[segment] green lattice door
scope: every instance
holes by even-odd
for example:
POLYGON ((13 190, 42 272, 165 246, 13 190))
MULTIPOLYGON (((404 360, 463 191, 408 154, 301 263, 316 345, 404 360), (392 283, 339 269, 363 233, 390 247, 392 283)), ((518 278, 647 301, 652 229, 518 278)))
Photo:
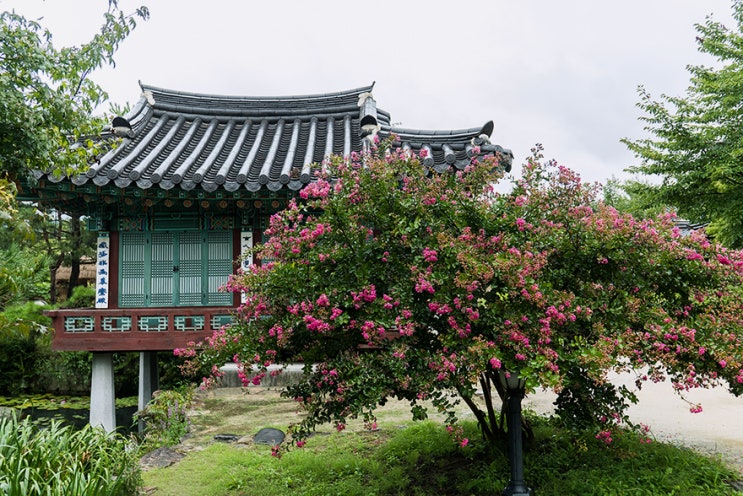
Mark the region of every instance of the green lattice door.
POLYGON ((218 291, 232 272, 232 232, 226 231, 187 231, 175 232, 157 231, 153 232, 121 233, 120 294, 120 307, 232 305, 232 294, 218 291))

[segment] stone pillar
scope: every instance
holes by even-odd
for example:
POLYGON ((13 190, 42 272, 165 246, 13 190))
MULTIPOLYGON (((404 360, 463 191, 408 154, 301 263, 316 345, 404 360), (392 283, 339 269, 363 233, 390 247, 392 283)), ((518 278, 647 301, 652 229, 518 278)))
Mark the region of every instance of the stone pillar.
MULTIPOLYGON (((139 381, 138 408, 140 411, 144 409, 148 402, 152 399, 152 395, 159 387, 159 378, 157 354, 154 350, 149 352, 140 352, 139 369, 139 381)), ((140 434, 144 429, 144 424, 140 419, 138 427, 140 434)))
POLYGON ((108 432, 114 431, 116 427, 115 393, 114 384, 114 373, 112 353, 94 352, 92 358, 92 375, 91 382, 90 415, 89 423, 94 426, 100 425, 108 432))

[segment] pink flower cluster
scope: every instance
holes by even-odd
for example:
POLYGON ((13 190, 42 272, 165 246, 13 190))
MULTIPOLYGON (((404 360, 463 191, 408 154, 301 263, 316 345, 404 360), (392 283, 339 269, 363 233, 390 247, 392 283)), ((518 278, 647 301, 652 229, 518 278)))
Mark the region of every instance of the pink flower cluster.
POLYGON ((438 259, 438 254, 436 250, 427 247, 423 249, 423 256, 425 261, 431 263, 436 262, 438 259))
POLYGON ((361 308, 362 303, 370 303, 375 301, 377 297, 376 289, 374 285, 370 285, 357 292, 351 291, 351 295, 353 300, 354 307, 357 309, 361 308))

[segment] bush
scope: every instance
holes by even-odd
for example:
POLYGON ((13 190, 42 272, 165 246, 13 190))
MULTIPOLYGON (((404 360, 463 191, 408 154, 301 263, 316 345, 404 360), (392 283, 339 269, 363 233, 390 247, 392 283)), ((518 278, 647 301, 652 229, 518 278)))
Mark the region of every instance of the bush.
POLYGON ((99 428, 87 426, 80 431, 53 421, 49 428, 40 429, 28 420, 5 419, 0 421, 0 458, 3 462, 0 466, 0 493, 10 496, 59 495, 136 495, 141 482, 139 466, 133 450, 129 449, 126 439, 117 434, 107 433, 99 428))
POLYGON ((94 306, 95 298, 95 286, 77 286, 73 288, 71 297, 69 298, 60 305, 61 308, 86 308, 94 306))
POLYGON ((30 302, 25 304, 8 307, 0 316, 0 395, 13 395, 30 390, 35 382, 37 365, 38 365, 37 340, 47 332, 45 325, 49 320, 41 314, 44 307, 30 302))
POLYGON ((172 446, 178 444, 183 436, 190 431, 191 424, 187 417, 187 411, 192 401, 193 391, 185 388, 179 391, 174 390, 156 391, 153 395, 153 399, 140 411, 135 414, 135 418, 144 422, 145 426, 145 437, 142 443, 143 450, 149 450, 164 446, 172 446))

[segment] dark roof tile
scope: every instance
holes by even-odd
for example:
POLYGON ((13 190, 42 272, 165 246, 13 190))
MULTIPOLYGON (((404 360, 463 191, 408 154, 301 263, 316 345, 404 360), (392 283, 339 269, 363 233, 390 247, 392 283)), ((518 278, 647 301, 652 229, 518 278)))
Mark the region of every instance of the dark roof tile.
MULTIPOLYGON (((424 152, 423 165, 440 172, 452 166, 462 168, 469 164, 478 144, 480 153, 500 153, 510 170, 511 152, 488 142, 494 126, 490 121, 482 127, 456 130, 421 130, 391 127, 389 113, 377 108, 371 93, 373 85, 346 91, 316 95, 276 97, 242 97, 189 93, 142 85, 143 96, 125 119, 132 127, 124 129, 124 140, 83 174, 70 178, 74 185, 82 186, 89 181, 100 187, 112 183, 121 188, 129 187, 191 190, 199 188, 209 193, 221 189, 231 192, 244 188, 255 193, 263 188, 274 192, 284 188, 296 191, 311 180, 311 164, 321 162, 331 154, 347 156, 352 152, 361 152, 364 146, 361 124, 379 124, 374 130, 382 137, 396 136, 395 144, 416 153, 424 152)), ((37 179, 46 176, 53 183, 65 178, 37 173, 37 179)))

